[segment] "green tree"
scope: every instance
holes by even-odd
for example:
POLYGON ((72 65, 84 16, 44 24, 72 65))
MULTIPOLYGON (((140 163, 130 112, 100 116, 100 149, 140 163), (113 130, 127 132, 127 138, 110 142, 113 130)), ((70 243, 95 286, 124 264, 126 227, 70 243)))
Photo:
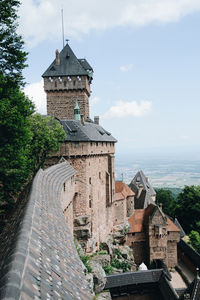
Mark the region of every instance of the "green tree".
POLYGON ((56 120, 53 117, 47 116, 44 117, 39 114, 34 114, 36 115, 31 116, 30 121, 32 136, 30 151, 30 156, 31 168, 35 173, 39 168, 43 166, 45 161, 51 153, 58 151, 60 144, 64 142, 66 135, 62 125, 56 120))
POLYGON ((156 203, 158 204, 162 203, 163 207, 163 212, 172 217, 174 217, 175 203, 175 199, 172 192, 170 190, 164 189, 156 189, 156 203))
POLYGON ((2 75, 8 80, 10 85, 15 84, 19 86, 23 85, 23 80, 22 71, 26 65, 25 65, 27 54, 23 49, 23 45, 24 43, 20 35, 17 34, 16 30, 18 25, 17 22, 17 10, 20 4, 19 0, 1 0, 0 3, 0 75, 2 75))
POLYGON ((199 226, 200 206, 200 186, 185 186, 183 190, 177 197, 177 201, 176 206, 175 213, 178 218, 179 221, 183 227, 183 228, 187 234, 192 230, 199 230, 199 226))
POLYGON ((31 177, 44 162, 50 152, 58 150, 59 142, 64 140, 64 132, 60 125, 54 120, 50 118, 43 118, 37 114, 33 116, 34 106, 30 100, 19 89, 24 86, 22 73, 26 60, 27 53, 23 49, 23 42, 21 36, 16 33, 17 25, 17 10, 20 4, 19 0, 1 0, 0 3, 0 138, 0 203, 8 203, 13 204, 16 200, 25 183, 28 183, 31 177))
POLYGON ((29 170, 27 160, 31 138, 30 124, 29 117, 34 112, 34 107, 32 103, 17 87, 10 85, 6 78, 0 75, 0 141, 0 201, 13 202, 13 201, 20 190, 22 185, 26 182, 29 174, 29 170))
POLYGON ((190 234, 189 235, 190 243, 193 248, 199 253, 200 253, 200 234, 196 231, 192 230, 190 234))

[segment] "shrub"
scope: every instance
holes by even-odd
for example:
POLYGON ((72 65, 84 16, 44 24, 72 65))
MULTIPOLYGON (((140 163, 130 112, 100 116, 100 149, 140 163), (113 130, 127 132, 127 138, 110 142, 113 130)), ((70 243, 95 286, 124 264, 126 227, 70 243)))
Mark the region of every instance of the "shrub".
POLYGON ((109 264, 103 267, 103 268, 106 274, 106 275, 110 275, 114 273, 114 271, 113 267, 109 264))
POLYGON ((85 255, 86 256, 80 256, 81 261, 82 261, 86 268, 89 274, 90 272, 91 274, 92 269, 90 265, 89 266, 90 257, 85 255))
POLYGON ((131 270, 131 265, 129 264, 125 261, 120 262, 118 259, 113 259, 111 262, 111 266, 118 269, 122 269, 123 271, 124 272, 128 272, 126 271, 131 270))

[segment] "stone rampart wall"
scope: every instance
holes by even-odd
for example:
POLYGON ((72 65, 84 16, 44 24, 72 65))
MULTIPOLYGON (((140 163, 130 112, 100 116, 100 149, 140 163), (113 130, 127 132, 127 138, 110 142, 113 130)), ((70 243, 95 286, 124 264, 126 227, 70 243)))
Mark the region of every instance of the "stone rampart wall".
POLYGON ((30 196, 26 205, 22 209, 22 213, 17 213, 11 220, 1 237, 0 244, 1 245, 0 256, 1 261, 0 268, 0 299, 72 299, 92 299, 85 278, 82 263, 80 260, 73 242, 73 238, 66 223, 61 204, 61 192, 64 183, 68 181, 75 173, 69 164, 65 163, 61 163, 45 170, 40 170, 34 179, 30 196))

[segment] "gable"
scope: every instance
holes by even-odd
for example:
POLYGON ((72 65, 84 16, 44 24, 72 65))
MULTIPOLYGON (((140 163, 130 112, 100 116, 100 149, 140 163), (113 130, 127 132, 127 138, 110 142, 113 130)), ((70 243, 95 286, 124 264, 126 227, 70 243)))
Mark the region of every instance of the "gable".
POLYGON ((167 225, 167 219, 161 210, 158 206, 155 206, 155 207, 151 215, 150 214, 149 222, 150 224, 155 225, 167 225))

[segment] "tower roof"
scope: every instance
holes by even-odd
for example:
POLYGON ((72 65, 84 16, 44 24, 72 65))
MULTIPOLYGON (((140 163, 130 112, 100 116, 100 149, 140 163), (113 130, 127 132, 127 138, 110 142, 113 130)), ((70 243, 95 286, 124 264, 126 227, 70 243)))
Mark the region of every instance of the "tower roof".
POLYGON ((64 48, 62 50, 59 55, 59 62, 55 61, 57 60, 55 59, 48 68, 43 74, 42 77, 66 76, 81 76, 85 75, 91 78, 92 78, 93 74, 93 70, 91 66, 89 64, 86 59, 77 59, 77 58, 68 44, 66 44, 64 48))
POLYGON ((144 174, 142 170, 139 170, 129 185, 130 188, 136 193, 135 204, 135 208, 138 209, 142 209, 147 207, 150 203, 154 203, 155 201, 151 198, 156 196, 156 192, 155 191, 151 185, 148 179, 144 174), (141 186, 142 190, 140 196, 137 197, 137 195, 140 189, 141 186))
POLYGON ((108 132, 99 125, 92 122, 85 122, 83 126, 80 121, 74 120, 59 120, 63 127, 67 135, 66 140, 66 141, 75 142, 112 142, 114 143, 118 141, 108 132))

